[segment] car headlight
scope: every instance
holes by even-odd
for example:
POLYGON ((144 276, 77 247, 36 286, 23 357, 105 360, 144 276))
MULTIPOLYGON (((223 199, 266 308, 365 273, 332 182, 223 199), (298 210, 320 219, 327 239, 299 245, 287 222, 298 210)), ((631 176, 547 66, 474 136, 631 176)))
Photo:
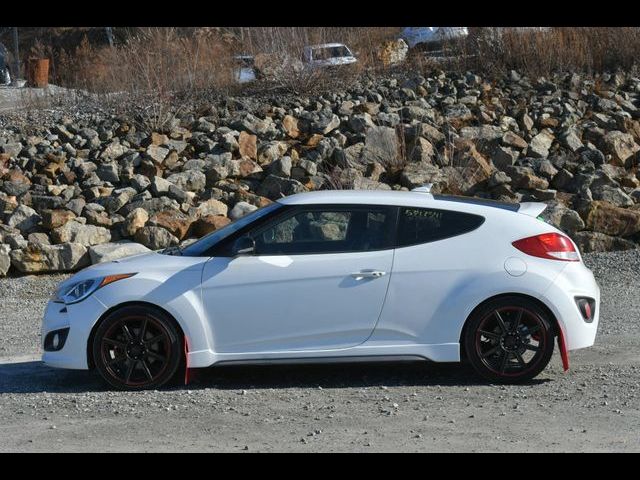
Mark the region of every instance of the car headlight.
POLYGON ((127 274, 120 274, 94 278, 81 281, 59 288, 54 295, 53 301, 59 303, 72 304, 80 302, 88 297, 97 290, 109 284, 135 275, 135 273, 129 273, 127 274))

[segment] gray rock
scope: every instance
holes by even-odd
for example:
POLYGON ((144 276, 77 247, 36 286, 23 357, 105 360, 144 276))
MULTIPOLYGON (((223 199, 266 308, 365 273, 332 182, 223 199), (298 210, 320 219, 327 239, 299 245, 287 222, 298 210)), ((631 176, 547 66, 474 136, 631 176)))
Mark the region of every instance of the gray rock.
POLYGON ((511 178, 503 171, 497 170, 492 173, 488 181, 488 187, 493 188, 511 182, 511 178))
POLYGON ((7 225, 18 229, 21 233, 26 234, 36 229, 42 218, 35 210, 25 205, 19 205, 12 213, 7 221, 7 225))
POLYGON ((608 185, 603 185, 596 188, 591 187, 592 194, 594 200, 604 200, 620 207, 628 207, 634 205, 634 200, 621 189, 608 185))
POLYGON ((269 165, 269 171, 270 173, 279 177, 291 177, 292 162, 292 158, 288 156, 284 156, 276 160, 269 165))
POLYGON ((120 181, 118 167, 117 163, 106 163, 102 164, 97 168, 96 173, 101 180, 109 182, 115 184, 120 181))
POLYGON ((350 183, 345 183, 345 187, 354 189, 355 190, 391 190, 391 187, 385 183, 373 180, 365 177, 357 176, 350 183))
POLYGON ((23 145, 19 142, 10 142, 0 146, 0 149, 2 149, 2 152, 8 154, 12 158, 17 158, 23 149, 23 145))
POLYGON ((364 133, 368 128, 376 126, 371 117, 368 113, 353 115, 349 120, 349 126, 354 132, 359 133, 364 133))
POLYGON ((556 203, 549 206, 541 215, 544 220, 547 221, 554 226, 570 234, 585 229, 585 224, 583 220, 577 212, 556 203))
POLYGON ((410 189, 412 189, 430 183, 436 183, 442 179, 442 174, 440 169, 436 166, 432 164, 418 163, 409 163, 403 170, 400 177, 400 184, 410 189))
POLYGON ((107 243, 90 247, 89 248, 89 253, 92 264, 103 263, 134 255, 146 253, 150 251, 147 247, 138 243, 127 241, 119 241, 121 242, 107 243))
POLYGON ((167 178, 168 182, 172 183, 184 191, 201 192, 205 189, 207 181, 206 175, 200 171, 194 170, 189 170, 184 172, 171 175, 167 178))
POLYGON ((325 135, 334 130, 340 126, 340 120, 338 116, 330 112, 323 111, 316 120, 312 121, 310 125, 312 132, 321 134, 325 135))
POLYGON ((247 202, 241 201, 234 206, 229 213, 229 217, 232 221, 242 217, 251 212, 259 208, 247 202))
POLYGON ((632 135, 630 134, 619 131, 611 131, 606 134, 602 140, 604 153, 611 155, 612 164, 620 166, 626 166, 628 160, 630 160, 633 155, 640 150, 640 146, 636 144, 632 135))
POLYGON ((365 140, 365 144, 362 152, 362 156, 366 162, 378 162, 387 169, 392 169, 401 166, 402 160, 400 152, 400 144, 395 129, 388 127, 381 126, 370 128, 367 132, 365 140))
POLYGON ((103 227, 99 227, 94 225, 87 225, 80 223, 75 219, 62 226, 52 230, 52 239, 56 244, 71 243, 76 243, 85 246, 90 246, 109 242, 112 238, 109 230, 103 227))
POLYGON ((60 208, 64 205, 65 201, 63 198, 57 196, 47 195, 39 195, 31 194, 31 202, 34 209, 39 212, 48 209, 56 209, 60 208))
POLYGON ((171 182, 158 176, 154 176, 150 183, 150 190, 154 196, 159 196, 168 192, 170 187, 172 184, 171 182))
POLYGON ((178 244, 179 240, 167 230, 161 227, 153 226, 145 226, 137 231, 134 237, 135 241, 152 250, 157 250, 167 248, 178 244))
POLYGON ((585 231, 581 231, 574 234, 572 238, 576 243, 582 253, 599 252, 617 250, 625 250, 636 249, 639 247, 634 242, 617 237, 607 235, 599 232, 585 231))
POLYGON ((275 200, 284 196, 300 193, 306 191, 306 189, 303 184, 296 180, 275 176, 277 175, 269 174, 260 185, 257 191, 258 195, 264 196, 270 199, 275 200))
POLYGON ((146 151, 146 155, 154 161, 155 163, 160 164, 162 163, 169 153, 169 149, 155 145, 149 145, 146 151))
POLYGON ((201 203, 197 207, 192 209, 193 215, 194 216, 220 215, 225 216, 227 215, 228 209, 227 205, 220 201, 216 199, 212 198, 201 203))
POLYGON ((136 189, 139 192, 146 190, 151 184, 151 181, 145 176, 141 174, 135 174, 129 180, 132 187, 136 189))
POLYGON ((576 129, 568 129, 564 134, 560 136, 560 139, 563 144, 573 152, 576 152, 584 147, 584 145, 582 141, 575 130, 576 129))
POLYGON ((8 272, 11 265, 11 260, 9 254, 11 250, 10 246, 5 244, 0 244, 0 277, 4 277, 8 272))
POLYGON ((508 147, 498 146, 494 151, 491 159, 495 167, 500 170, 504 170, 509 167, 515 164, 519 156, 519 152, 512 148, 508 147))
POLYGON ((532 138, 529 144, 528 155, 535 158, 546 158, 552 145, 554 140, 554 136, 548 130, 544 130, 532 138))
POLYGON ((47 234, 43 232, 36 232, 38 233, 33 233, 29 234, 27 239, 29 244, 30 243, 40 245, 50 245, 51 243, 49 238, 47 234))
POLYGON ((62 271, 74 271, 89 265, 90 259, 86 247, 76 243, 67 243, 58 245, 38 245, 30 244, 24 249, 10 251, 11 262, 14 268, 23 273, 53 272, 62 271))

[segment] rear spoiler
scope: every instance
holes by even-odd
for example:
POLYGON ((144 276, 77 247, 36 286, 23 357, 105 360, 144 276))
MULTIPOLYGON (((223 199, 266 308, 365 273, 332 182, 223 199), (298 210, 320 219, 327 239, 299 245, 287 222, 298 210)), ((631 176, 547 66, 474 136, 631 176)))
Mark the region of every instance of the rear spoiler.
POLYGON ((537 217, 547 208, 546 204, 539 202, 524 202, 520 204, 518 212, 532 217, 537 217))

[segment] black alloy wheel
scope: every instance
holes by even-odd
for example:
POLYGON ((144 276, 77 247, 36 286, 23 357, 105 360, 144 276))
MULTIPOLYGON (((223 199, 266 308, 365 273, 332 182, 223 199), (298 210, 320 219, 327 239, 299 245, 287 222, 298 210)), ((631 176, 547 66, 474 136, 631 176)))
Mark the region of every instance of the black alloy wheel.
POLYGON ((115 311, 108 315, 99 326, 95 334, 92 347, 93 360, 97 369, 105 381, 115 388, 125 390, 140 390, 160 387, 172 379, 176 373, 183 357, 181 346, 181 336, 175 322, 162 312, 145 306, 129 306, 115 311))
POLYGON ((555 337, 550 316, 535 303, 521 297, 503 297, 489 303, 475 312, 469 320, 464 339, 465 350, 470 361, 475 370, 486 379, 499 383, 518 383, 534 378, 547 366, 553 353, 555 337))

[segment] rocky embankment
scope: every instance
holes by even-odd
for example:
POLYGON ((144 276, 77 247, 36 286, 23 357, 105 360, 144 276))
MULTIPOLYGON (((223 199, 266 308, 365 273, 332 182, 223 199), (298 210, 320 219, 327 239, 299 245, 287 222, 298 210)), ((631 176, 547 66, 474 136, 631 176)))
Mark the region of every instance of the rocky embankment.
POLYGON ((26 125, 8 116, 0 117, 0 276, 12 272, 69 271, 126 254, 172 246, 207 233, 252 210, 282 196, 315 189, 409 189, 428 182, 434 184, 434 191, 512 201, 542 201, 548 204, 546 219, 568 233, 585 252, 637 248, 640 241, 640 177, 636 168, 640 157, 640 79, 621 73, 591 77, 569 74, 547 79, 530 79, 513 72, 501 78, 485 79, 471 73, 367 79, 344 91, 310 97, 263 95, 221 99, 180 114, 159 131, 145 131, 131 118, 98 112, 79 114, 55 112, 38 124, 26 125))

